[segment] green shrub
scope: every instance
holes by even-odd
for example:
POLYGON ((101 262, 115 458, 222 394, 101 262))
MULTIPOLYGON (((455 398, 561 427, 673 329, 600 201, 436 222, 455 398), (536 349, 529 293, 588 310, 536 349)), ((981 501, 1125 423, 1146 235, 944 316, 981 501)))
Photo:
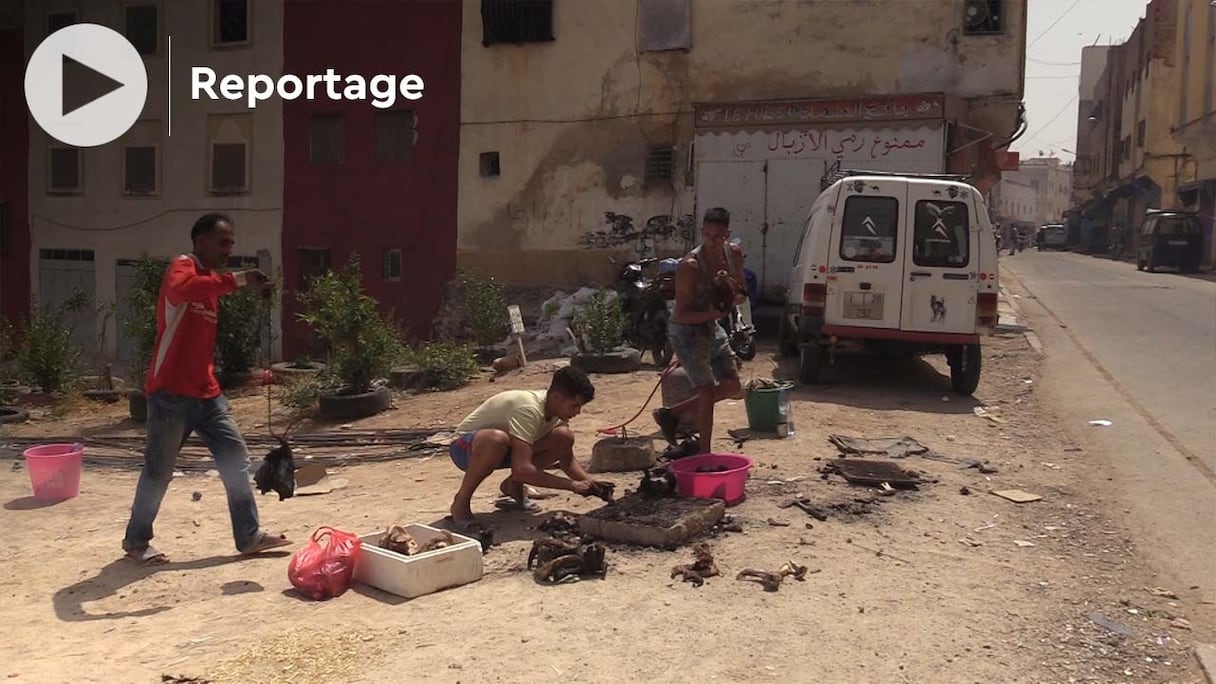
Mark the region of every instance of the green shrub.
POLYGON ((479 367, 471 346, 454 342, 441 341, 425 343, 414 350, 409 359, 421 372, 419 387, 443 390, 450 390, 458 388, 466 384, 479 367))
POLYGON ((223 373, 247 373, 258 363, 262 345, 261 333, 267 329, 272 299, 248 288, 242 288, 219 299, 215 361, 223 373))
POLYGON ((593 353, 607 353, 621 345, 625 323, 625 319, 618 297, 609 298, 606 290, 601 288, 590 298, 585 307, 576 317, 574 324, 578 333, 593 353))
POLYGON ((146 374, 155 346, 157 334, 157 305, 161 283, 170 262, 166 259, 152 257, 145 253, 134 264, 135 274, 131 287, 126 296, 128 316, 123 323, 123 333, 132 345, 131 359, 129 364, 128 375, 133 385, 132 389, 142 391, 146 374))
POLYGON ((461 272, 460 277, 460 311, 471 331, 475 342, 479 345, 486 346, 501 342, 508 334, 510 325, 504 286, 491 276, 474 272, 461 272))
POLYGON ((73 295, 54 307, 44 310, 35 303, 31 308, 31 314, 20 328, 17 356, 19 368, 28 380, 47 393, 57 392, 66 388, 80 369, 80 362, 83 352, 73 341, 73 327, 65 322, 66 314, 88 306, 89 296, 78 290, 73 295))

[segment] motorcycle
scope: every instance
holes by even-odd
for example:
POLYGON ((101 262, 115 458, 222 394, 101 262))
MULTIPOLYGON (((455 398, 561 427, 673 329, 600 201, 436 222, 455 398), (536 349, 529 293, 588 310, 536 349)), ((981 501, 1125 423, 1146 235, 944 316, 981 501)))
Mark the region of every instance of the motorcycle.
POLYGON ((666 367, 670 362, 674 352, 668 337, 667 324, 674 306, 675 289, 674 284, 674 268, 653 278, 646 275, 645 269, 661 262, 658 258, 651 257, 622 264, 611 258, 613 264, 620 267, 615 285, 627 323, 624 338, 641 351, 650 351, 657 366, 666 367))

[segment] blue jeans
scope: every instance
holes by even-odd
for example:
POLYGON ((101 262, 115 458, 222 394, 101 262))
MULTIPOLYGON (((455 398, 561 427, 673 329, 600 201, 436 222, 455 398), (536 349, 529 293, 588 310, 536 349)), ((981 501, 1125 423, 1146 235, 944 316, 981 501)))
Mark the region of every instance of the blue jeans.
POLYGON ((146 443, 143 468, 137 486, 123 545, 124 550, 136 550, 146 548, 153 537, 153 524, 173 475, 178 454, 188 435, 194 431, 210 451, 216 463, 226 492, 234 539, 238 551, 248 548, 256 541, 259 529, 259 519, 249 472, 249 457, 246 444, 232 416, 229 402, 223 395, 206 400, 159 392, 147 397, 146 443))

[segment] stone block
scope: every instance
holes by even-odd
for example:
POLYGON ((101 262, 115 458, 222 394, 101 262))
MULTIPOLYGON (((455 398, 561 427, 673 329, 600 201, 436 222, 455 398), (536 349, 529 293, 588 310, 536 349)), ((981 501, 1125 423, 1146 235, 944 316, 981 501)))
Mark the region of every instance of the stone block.
POLYGON ((589 469, 593 472, 620 472, 639 471, 652 467, 656 464, 656 455, 651 438, 633 437, 622 439, 616 436, 599 440, 594 444, 589 469))

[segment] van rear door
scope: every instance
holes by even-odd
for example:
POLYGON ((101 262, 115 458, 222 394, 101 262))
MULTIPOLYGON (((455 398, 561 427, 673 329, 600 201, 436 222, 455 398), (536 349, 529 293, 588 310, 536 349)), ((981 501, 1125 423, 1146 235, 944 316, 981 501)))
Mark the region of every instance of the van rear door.
POLYGON ((894 329, 899 327, 901 312, 901 284, 903 273, 901 222, 905 209, 906 183, 904 179, 880 178, 864 178, 845 182, 833 217, 830 247, 827 257, 828 276, 825 321, 828 325, 894 329))
POLYGON ((914 179, 909 181, 906 208, 907 240, 908 246, 903 255, 904 283, 900 328, 906 331, 973 334, 976 328, 976 308, 980 263, 979 224, 972 190, 952 184, 914 179))

